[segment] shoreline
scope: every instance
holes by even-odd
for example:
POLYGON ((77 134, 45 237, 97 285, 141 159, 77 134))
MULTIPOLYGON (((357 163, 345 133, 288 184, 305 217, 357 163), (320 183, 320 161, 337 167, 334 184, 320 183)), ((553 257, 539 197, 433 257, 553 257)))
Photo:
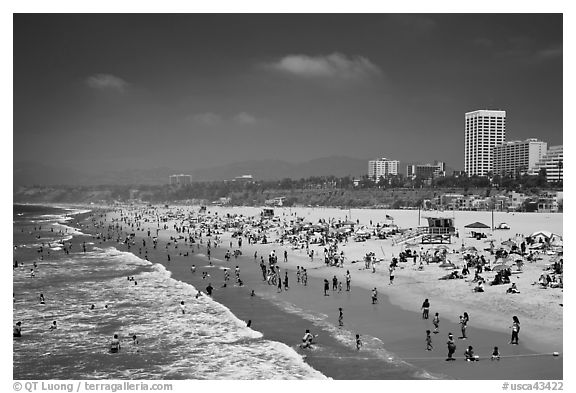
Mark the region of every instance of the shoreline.
MULTIPOLYGON (((282 262, 279 262, 279 266, 284 269, 285 268, 287 268, 292 271, 293 267, 297 264, 300 266, 307 266, 308 262, 306 262, 307 257, 298 256, 295 254, 291 254, 290 259, 289 257, 289 262, 286 264, 282 262), (282 265, 287 265, 285 266, 282 265)), ((244 245, 242 249, 248 251, 243 257, 239 257, 242 259, 246 259, 250 260, 252 258, 249 258, 253 250, 258 250, 259 253, 265 252, 264 249, 267 249, 273 247, 279 248, 277 244, 270 244, 266 246, 259 245, 257 246, 250 245, 252 246, 248 247, 248 245, 244 245)), ((318 278, 322 276, 327 274, 329 270, 331 275, 334 272, 342 271, 342 269, 336 268, 330 268, 328 269, 320 267, 319 268, 315 268, 309 269, 309 273, 310 277, 318 278)), ((399 308, 403 311, 405 311, 402 306, 402 308, 398 307, 398 305, 394 298, 394 292, 387 291, 383 291, 380 293, 386 294, 384 295, 389 296, 389 299, 394 308, 399 308), (391 296, 388 295, 393 295, 391 296)), ((355 277, 354 276, 353 274, 353 287, 354 292, 366 290, 361 288, 362 287, 357 285, 359 284, 366 284, 363 280, 359 280, 357 279, 361 277, 355 277)), ((174 275, 173 278, 179 280, 186 282, 188 280, 182 280, 182 277, 178 277, 176 276, 182 274, 182 272, 178 273, 173 272, 174 275)), ((447 317, 445 315, 442 317, 443 325, 446 325, 447 319, 448 321, 452 318, 447 317)), ((403 352, 402 348, 406 347, 406 343, 401 344, 403 345, 397 348, 399 353, 403 352)), ((169 239, 170 233, 170 232, 167 233, 163 233, 161 237, 165 237, 167 238, 163 240, 169 239)), ((162 263, 167 269, 172 271, 171 266, 167 264, 165 263, 166 262, 162 263)), ((411 311, 406 311, 411 314, 413 314, 412 317, 417 316, 418 312, 411 311)), ((408 355, 404 354, 400 354, 400 358, 404 357, 404 358, 408 357, 410 351, 407 351, 408 355)), ((452 376, 455 377, 461 377, 467 373, 462 374, 462 372, 459 372, 457 376, 452 376)), ((228 240, 223 238, 223 243, 221 243, 226 245, 228 240)), ((444 348, 442 348, 441 352, 443 357, 445 352, 444 348)), ((483 325, 481 324, 477 325, 475 321, 474 326, 474 330, 476 326, 483 325)), ((456 326, 454 326, 455 333, 458 331, 456 326)), ((460 352, 460 348, 462 347, 461 343, 459 346, 458 353, 460 352)), ((297 332, 297 336, 301 336, 301 332, 297 332)), ((440 337, 436 338, 435 336, 435 341, 439 341, 440 337)), ((521 344, 525 344, 523 343, 527 340, 521 340, 521 344)), ((478 319, 477 317, 473 317, 476 322, 478 319)), ((405 305, 409 303, 407 300, 404 304, 405 305)), ((319 263, 317 262, 313 262, 315 265, 319 263)), ((226 305, 226 301, 224 301, 223 305, 226 305)), ((470 330, 471 332, 473 328, 471 326, 470 330)), ((368 295, 366 295, 366 299, 368 299, 368 295)), ((428 370, 430 367, 426 368, 427 367, 424 368, 428 370)), ((530 375, 534 375, 534 373, 530 373, 530 375)), ((232 264, 234 261, 234 259, 232 259, 232 264)), ((174 262, 172 262, 173 267, 174 266, 174 262)), ((393 311, 391 311, 395 313, 397 310, 393 311)), ((176 233, 172 233, 173 236, 176 233)), ((134 254, 138 256, 140 256, 135 253, 134 254)), ((434 302, 433 304, 433 310, 434 308, 434 302)), ((422 338, 418 338, 419 341, 422 338)), ((440 369, 441 369, 445 367, 440 367, 440 369)), ((359 275, 357 274, 354 275, 357 276, 359 275)), ((241 269, 244 271, 244 268, 241 269)), ((443 345, 439 346, 443 347, 443 345)), ((435 367, 431 367, 433 369, 435 367)), ((501 369, 504 367, 500 367, 501 369)), ((533 367, 529 367, 527 368, 531 368, 533 367)), ((561 376, 561 372, 560 370, 560 374, 561 376)), ((277 252, 280 253, 280 251, 277 252)), ((420 347, 420 345, 417 346, 420 347)), ((413 349, 412 352, 414 352, 413 349)), ((538 369, 538 367, 535 368, 538 369)), ((442 373, 441 370, 440 373, 442 373)), ((463 377, 466 378, 466 376, 463 377)), ((225 248, 227 247, 222 247, 225 248)), ((152 261, 155 262, 157 261, 152 261)), ((507 337, 507 332, 506 335, 507 337)), ((386 340, 385 343, 387 342, 386 340)), ((388 348, 391 349, 393 348, 388 348)), ((501 350, 502 352, 502 347, 501 350)), ((467 362, 462 362, 465 363, 467 362)), ((527 362, 530 363, 532 362, 527 362)))

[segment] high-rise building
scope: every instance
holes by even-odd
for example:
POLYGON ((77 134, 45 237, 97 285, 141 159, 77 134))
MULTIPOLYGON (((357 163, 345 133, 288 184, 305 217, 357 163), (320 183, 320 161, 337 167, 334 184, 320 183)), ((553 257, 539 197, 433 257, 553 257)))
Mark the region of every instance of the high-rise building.
POLYGON ((546 153, 547 149, 547 143, 534 138, 530 138, 523 141, 512 141, 497 145, 493 149, 492 158, 493 156, 493 165, 492 172, 499 175, 523 173, 527 173, 535 167, 535 166, 546 153))
POLYGON ((428 179, 440 176, 445 176, 446 164, 443 162, 436 162, 433 164, 428 164, 422 165, 418 164, 408 165, 407 168, 407 178, 414 178, 419 177, 424 179, 428 179))
POLYGON ((170 178, 170 185, 178 186, 189 185, 191 184, 191 175, 179 174, 175 175, 171 175, 170 178))
POLYGON ((563 181, 563 145, 556 146, 552 146, 548 149, 546 153, 528 174, 534 175, 538 175, 541 169, 545 169, 546 173, 546 178, 547 182, 554 182, 563 181))
POLYGON ((389 160, 385 158, 381 158, 374 160, 370 160, 368 164, 368 174, 369 178, 379 182, 380 177, 388 178, 391 175, 398 175, 399 160, 389 160))
POLYGON ((499 110, 477 110, 465 114, 465 162, 464 164, 465 172, 470 176, 474 175, 485 176, 492 170, 492 150, 494 146, 499 145, 505 142, 505 130, 506 112, 499 110))

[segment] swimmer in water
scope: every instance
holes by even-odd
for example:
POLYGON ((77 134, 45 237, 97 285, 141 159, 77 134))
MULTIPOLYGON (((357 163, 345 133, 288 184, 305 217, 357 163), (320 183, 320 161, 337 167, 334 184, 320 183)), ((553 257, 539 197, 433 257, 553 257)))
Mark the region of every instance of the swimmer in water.
POLYGON ((363 345, 359 335, 360 334, 356 334, 356 349, 359 350, 362 346, 363 345))
POLYGON ((54 320, 51 326, 50 325, 50 330, 54 330, 57 329, 57 322, 55 321, 54 320))
POLYGON ((20 321, 16 323, 13 329, 13 337, 21 337, 21 323, 20 321))
POLYGON ((185 306, 184 301, 181 301, 180 306, 182 313, 183 314, 185 314, 185 306))
POLYGON ((303 336, 302 341, 301 347, 304 349, 309 348, 311 348, 312 342, 314 336, 311 334, 309 329, 306 329, 305 335, 303 336))
POLYGON ((45 304, 44 294, 43 296, 42 292, 39 296, 39 300, 40 304, 45 304))
POLYGON ((121 347, 120 342, 118 338, 118 334, 114 334, 113 338, 110 344, 110 352, 112 353, 116 353, 119 351, 121 347))

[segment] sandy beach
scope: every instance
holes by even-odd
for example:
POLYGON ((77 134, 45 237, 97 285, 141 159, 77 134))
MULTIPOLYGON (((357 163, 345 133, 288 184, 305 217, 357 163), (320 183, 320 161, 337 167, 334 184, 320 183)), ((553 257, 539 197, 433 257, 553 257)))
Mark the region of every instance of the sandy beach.
MULTIPOLYGON (((179 241, 180 251, 176 249, 172 238, 179 236, 174 227, 182 224, 175 214, 198 213, 198 207, 179 207, 157 208, 155 215, 175 215, 163 223, 168 229, 158 231, 158 249, 149 252, 149 260, 164 264, 175 279, 190 283, 202 291, 210 280, 215 288, 214 299, 226 305, 238 318, 251 321, 253 328, 272 338, 296 347, 307 327, 322 332, 319 337, 332 352, 306 352, 306 361, 327 376, 343 379, 382 379, 383 375, 374 371, 374 362, 391 365, 404 365, 413 371, 396 378, 511 379, 562 379, 562 356, 552 357, 552 352, 562 353, 562 288, 540 289, 535 283, 551 260, 549 254, 523 266, 521 272, 513 275, 512 281, 517 284, 521 294, 505 294, 508 285, 487 286, 484 293, 472 292, 473 284, 466 279, 454 280, 437 280, 448 272, 436 264, 425 265, 423 270, 418 270, 411 260, 399 264, 393 285, 389 285, 387 263, 407 247, 390 239, 343 243, 340 248, 345 254, 344 268, 326 266, 322 260, 322 247, 310 245, 317 256, 312 261, 303 250, 274 243, 275 231, 270 231, 270 244, 249 244, 245 241, 239 248, 230 231, 219 234, 219 246, 212 250, 211 259, 214 267, 209 266, 204 243, 193 253, 184 254, 183 241, 179 241), (259 265, 253 255, 266 256, 273 250, 277 253, 282 274, 287 270, 290 280, 290 290, 280 291, 262 281, 259 265), (470 315, 466 340, 457 340, 456 362, 445 362, 447 334, 451 332, 458 338, 460 331, 457 319, 465 311, 470 315), (431 300, 430 314, 440 313, 440 332, 432 337, 433 351, 425 351, 425 331, 433 328, 431 319, 422 320, 420 308, 425 297, 431 300), (352 278, 352 291, 329 291, 329 296, 323 296, 322 281, 334 277, 343 280, 348 269, 352 278), (238 264, 245 286, 221 288, 224 268, 234 269, 238 264), (369 338, 380 352, 354 351, 354 333, 369 338), (520 346, 509 345, 512 318, 516 314, 521 322, 520 346), (368 251, 385 260, 376 265, 376 273, 364 268, 363 257, 368 251), (482 361, 473 365, 462 360, 464 349, 471 344, 482 361), (309 277, 308 286, 297 283, 295 273, 297 266, 306 267, 309 277), (224 255, 229 250, 240 249, 243 255, 226 262, 224 255), (502 360, 494 362, 488 360, 494 346, 499 346, 502 360), (375 287, 379 290, 379 302, 374 306, 370 301, 370 290, 375 287), (351 364, 361 365, 364 372, 344 372, 351 364), (344 327, 338 327, 338 307, 344 310, 344 327), (200 277, 203 270, 211 275, 206 281, 200 277), (194 263, 198 271, 192 275, 189 267, 194 263), (283 321, 271 321, 273 315, 282 316, 283 321), (283 262, 283 251, 288 251, 288 262, 283 262), (251 289, 255 291, 256 297, 250 296, 251 289)), ((362 225, 386 222, 386 215, 393 216, 395 225, 405 229, 418 226, 417 211, 350 210, 311 208, 285 208, 274 211, 281 220, 297 215, 313 223, 321 218, 352 219, 362 225)), ((508 239, 518 240, 517 234, 528 235, 537 230, 546 230, 562 235, 562 215, 543 214, 495 213, 495 223, 506 222, 511 230, 488 232, 496 245, 508 239)), ((490 212, 444 212, 455 219, 459 237, 453 239, 447 258, 460 269, 463 263, 457 250, 463 246, 473 246, 482 251, 488 243, 471 238, 463 226, 478 220, 490 224, 490 212)), ((213 216, 240 215, 244 217, 258 215, 262 208, 240 208, 210 207, 209 211, 213 216)), ((135 244, 147 237, 147 230, 155 231, 157 223, 140 218, 135 231, 135 244)), ((144 211, 145 207, 134 208, 122 207, 124 216, 144 211)), ((121 217, 118 211, 106 214, 107 224, 121 217)), ((483 277, 490 280, 494 273, 485 271, 483 277)), ((78 222, 87 231, 89 222, 78 222)))

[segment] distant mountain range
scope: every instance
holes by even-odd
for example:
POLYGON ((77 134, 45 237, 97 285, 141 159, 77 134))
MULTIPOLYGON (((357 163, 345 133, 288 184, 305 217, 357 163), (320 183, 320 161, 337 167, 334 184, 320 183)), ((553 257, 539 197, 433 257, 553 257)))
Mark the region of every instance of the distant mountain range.
MULTIPOLYGON (((356 177, 367 174, 368 159, 362 159, 339 156, 333 156, 300 163, 291 163, 279 160, 258 160, 241 162, 214 167, 192 170, 168 168, 164 167, 149 169, 135 169, 89 173, 70 168, 32 162, 22 162, 14 163, 13 173, 14 177, 14 186, 33 185, 124 185, 128 184, 139 185, 160 185, 169 183, 169 175, 182 173, 192 175, 193 181, 207 181, 230 180, 243 175, 252 175, 255 180, 277 180, 285 178, 299 179, 314 176, 322 176, 333 175, 339 177, 349 176, 356 177)), ((399 168, 401 173, 405 174, 406 163, 401 162, 399 168)))
POLYGON ((29 185, 124 185, 128 184, 141 185, 159 185, 169 183, 169 175, 182 173, 192 175, 193 181, 207 181, 230 180, 243 175, 252 175, 255 180, 271 180, 287 178, 297 179, 312 176, 334 175, 339 177, 346 176, 361 176, 367 172, 367 160, 345 157, 327 157, 296 164, 278 160, 265 160, 240 162, 215 167, 192 170, 169 168, 165 167, 149 169, 135 169, 90 173, 70 168, 32 162, 15 162, 13 170, 14 180, 14 186, 29 185))

